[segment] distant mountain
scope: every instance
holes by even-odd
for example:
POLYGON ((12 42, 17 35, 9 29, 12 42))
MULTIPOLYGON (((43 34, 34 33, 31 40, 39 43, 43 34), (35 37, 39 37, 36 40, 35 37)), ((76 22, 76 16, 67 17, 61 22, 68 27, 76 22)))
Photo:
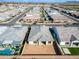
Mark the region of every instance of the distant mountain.
POLYGON ((79 3, 79 1, 68 1, 65 3, 79 3))

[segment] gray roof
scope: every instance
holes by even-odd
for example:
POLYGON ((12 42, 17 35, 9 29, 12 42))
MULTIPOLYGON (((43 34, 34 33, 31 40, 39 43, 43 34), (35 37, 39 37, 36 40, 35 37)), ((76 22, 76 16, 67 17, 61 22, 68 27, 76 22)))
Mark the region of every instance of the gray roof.
POLYGON ((58 36, 59 34, 60 41, 65 41, 69 42, 71 39, 73 35, 78 41, 79 39, 79 27, 66 27, 62 26, 60 27, 55 27, 57 31, 58 36))
POLYGON ((0 41, 0 45, 2 45, 3 41, 0 41))
MULTIPOLYGON (((2 42, 7 41, 12 41, 15 42, 13 41, 17 42, 15 41, 20 42, 18 41, 22 42, 24 39, 26 33, 28 29, 27 27, 13 28, 15 27, 9 27, 8 30, 7 30, 1 35, 0 36, 0 41, 4 41, 2 42)), ((20 44, 19 42, 18 44, 20 44)))
POLYGON ((53 39, 49 30, 49 27, 45 26, 31 26, 31 31, 29 36, 28 41, 53 41, 53 39))
POLYGON ((31 31, 29 37, 29 41, 30 39, 30 38, 36 35, 40 30, 40 26, 31 26, 31 31))
POLYGON ((13 41, 12 45, 16 45, 21 44, 21 41, 13 41))

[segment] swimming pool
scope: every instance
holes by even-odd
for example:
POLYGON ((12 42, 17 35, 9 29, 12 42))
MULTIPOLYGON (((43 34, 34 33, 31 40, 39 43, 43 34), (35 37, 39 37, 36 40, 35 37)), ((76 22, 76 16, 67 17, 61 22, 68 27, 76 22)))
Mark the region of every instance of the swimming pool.
POLYGON ((1 50, 0 51, 0 55, 12 55, 13 54, 13 50, 9 48, 5 48, 1 50))

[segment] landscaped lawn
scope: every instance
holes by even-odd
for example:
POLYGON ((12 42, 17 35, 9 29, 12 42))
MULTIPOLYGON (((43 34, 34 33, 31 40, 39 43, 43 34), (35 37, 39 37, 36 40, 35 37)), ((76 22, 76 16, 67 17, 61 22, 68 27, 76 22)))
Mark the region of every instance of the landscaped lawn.
POLYGON ((73 55, 79 55, 79 48, 68 48, 72 56, 73 55))

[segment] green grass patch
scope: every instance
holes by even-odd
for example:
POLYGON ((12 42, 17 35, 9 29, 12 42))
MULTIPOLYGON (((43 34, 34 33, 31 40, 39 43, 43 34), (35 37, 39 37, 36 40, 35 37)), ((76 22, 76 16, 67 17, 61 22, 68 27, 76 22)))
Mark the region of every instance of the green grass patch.
POLYGON ((68 48, 72 56, 73 55, 79 55, 79 48, 68 48))

